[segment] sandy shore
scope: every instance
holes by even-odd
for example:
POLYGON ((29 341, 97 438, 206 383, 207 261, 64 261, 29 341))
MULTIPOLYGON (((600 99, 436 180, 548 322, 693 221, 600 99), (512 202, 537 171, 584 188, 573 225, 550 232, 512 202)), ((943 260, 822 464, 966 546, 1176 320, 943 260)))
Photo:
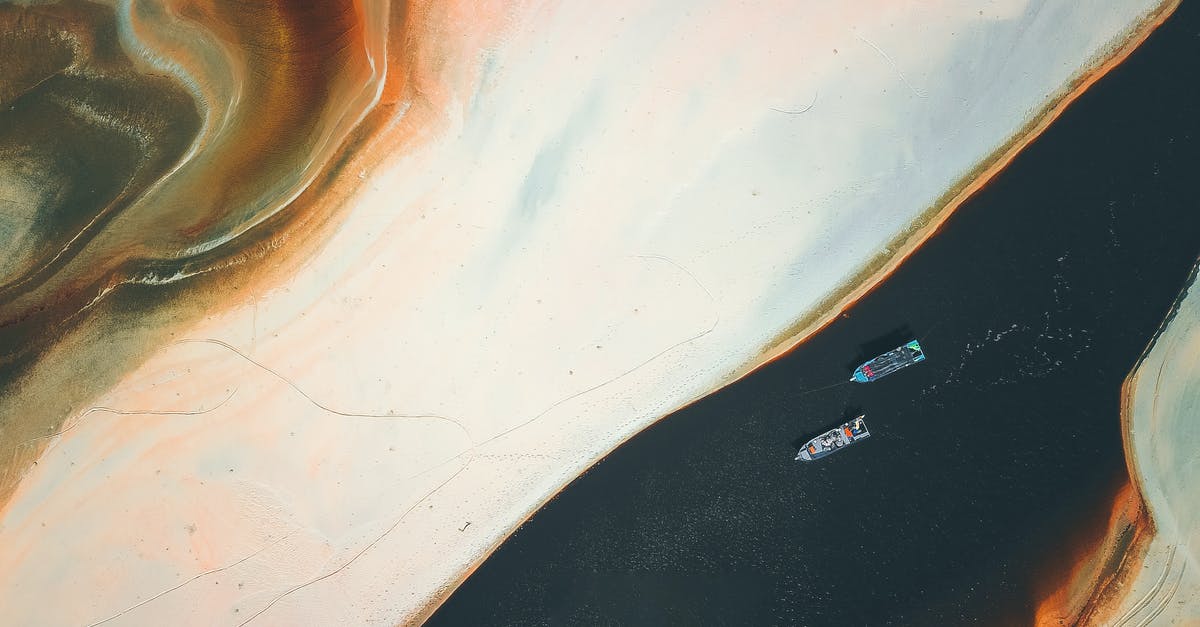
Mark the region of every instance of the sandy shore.
POLYGON ((1076 564, 1069 579, 1044 600, 1037 613, 1037 625, 1190 625, 1200 623, 1200 564, 1197 559, 1200 536, 1200 508, 1193 485, 1200 479, 1200 463, 1195 452, 1200 444, 1200 431, 1194 418, 1200 414, 1200 298, 1196 293, 1195 270, 1189 284, 1122 388, 1122 417, 1130 480, 1116 495, 1111 519, 1096 541, 1074 558, 1076 564))
POLYGON ((1135 484, 1145 501, 1150 520, 1149 539, 1134 551, 1112 595, 1096 610, 1093 624, 1120 625, 1200 625, 1200 504, 1195 487, 1200 478, 1200 425, 1195 418, 1200 415, 1200 298, 1194 276, 1188 291, 1147 354, 1126 383, 1127 410, 1125 416, 1127 454, 1135 484))
POLYGON ((681 13, 672 2, 510 7, 511 35, 495 48, 459 52, 478 57, 479 79, 472 92, 449 95, 459 108, 448 129, 370 173, 332 239, 295 273, 236 306, 213 313, 137 368, 77 417, 31 469, 0 516, 0 607, 18 624, 246 624, 396 623, 413 620, 439 600, 528 514, 609 449, 673 409, 717 388, 799 339, 885 272, 1060 109, 1046 107, 1083 87, 1154 3, 1050 3, 1037 10, 1014 0, 979 9, 951 3, 745 7, 716 4, 681 13))

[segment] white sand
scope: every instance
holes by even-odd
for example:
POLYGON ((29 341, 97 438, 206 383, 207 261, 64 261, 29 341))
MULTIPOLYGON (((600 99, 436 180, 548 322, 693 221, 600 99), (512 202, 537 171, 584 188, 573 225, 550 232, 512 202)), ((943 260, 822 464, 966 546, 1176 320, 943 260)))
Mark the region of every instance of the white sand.
POLYGON ((1179 309, 1127 385, 1132 393, 1132 408, 1129 419, 1128 447, 1133 453, 1131 466, 1156 528, 1138 576, 1121 591, 1122 600, 1109 623, 1117 625, 1200 625, 1200 499, 1197 487, 1200 483, 1200 393, 1200 292, 1194 282, 1179 309))
POLYGON ((957 180, 1008 138, 1154 3, 1057 0, 1031 7, 1022 2, 688 3, 639 0, 513 9, 511 38, 481 58, 485 72, 475 93, 459 94, 463 113, 449 133, 377 172, 331 243, 297 275, 249 304, 216 314, 185 334, 198 341, 170 345, 96 402, 111 409, 87 412, 39 461, 0 518, 0 605, 11 624, 175 624, 262 624, 395 623, 412 617, 453 583, 531 510, 615 444, 679 405, 709 392, 853 273, 957 180), (437 414, 448 418, 386 418, 389 414, 437 414))

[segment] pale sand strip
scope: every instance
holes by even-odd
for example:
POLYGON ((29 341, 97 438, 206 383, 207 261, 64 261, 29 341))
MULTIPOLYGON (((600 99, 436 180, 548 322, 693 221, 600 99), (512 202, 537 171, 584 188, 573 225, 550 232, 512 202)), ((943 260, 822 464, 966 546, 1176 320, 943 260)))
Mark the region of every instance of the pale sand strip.
POLYGON ((1103 59, 1154 3, 1063 2, 1032 8, 1014 0, 980 10, 950 2, 908 6, 781 3, 755 10, 720 3, 683 13, 671 2, 546 5, 511 15, 515 33, 501 48, 486 51, 479 89, 461 97, 463 114, 449 133, 375 174, 333 240, 293 277, 246 305, 214 314, 150 360, 95 403, 117 411, 92 411, 43 455, 0 517, 0 606, 20 624, 146 624, 258 624, 395 623, 423 613, 541 503, 611 448, 658 418, 762 362, 758 348, 794 335, 797 312, 812 312, 808 330, 855 293, 827 300, 842 284, 863 285, 889 268, 859 269, 918 219, 941 220, 943 189, 982 178, 970 165, 1004 158, 1014 149, 995 151, 1034 117, 1097 58, 1103 59))
POLYGON ((1152 520, 1152 537, 1143 555, 1129 560, 1132 572, 1123 573, 1115 598, 1097 612, 1093 625, 1200 625, 1200 490, 1200 370, 1200 296, 1194 276, 1187 292, 1146 355, 1126 383, 1128 410, 1124 416, 1127 455, 1132 475, 1152 520))

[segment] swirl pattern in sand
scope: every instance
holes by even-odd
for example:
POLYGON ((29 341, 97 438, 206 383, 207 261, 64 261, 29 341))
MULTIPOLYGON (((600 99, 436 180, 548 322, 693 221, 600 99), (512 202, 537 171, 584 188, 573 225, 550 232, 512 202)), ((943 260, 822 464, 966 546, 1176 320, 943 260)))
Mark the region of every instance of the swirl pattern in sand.
POLYGON ((6 105, 0 129, 0 187, 3 191, 5 251, 0 319, 10 364, 19 340, 67 319, 120 283, 163 283, 202 271, 247 245, 234 241, 287 207, 316 177, 376 101, 383 83, 383 37, 388 22, 375 14, 382 6, 348 0, 341 2, 122 2, 111 9, 83 3, 4 7, 0 16, 7 24, 5 77, 0 82, 0 104, 6 105))

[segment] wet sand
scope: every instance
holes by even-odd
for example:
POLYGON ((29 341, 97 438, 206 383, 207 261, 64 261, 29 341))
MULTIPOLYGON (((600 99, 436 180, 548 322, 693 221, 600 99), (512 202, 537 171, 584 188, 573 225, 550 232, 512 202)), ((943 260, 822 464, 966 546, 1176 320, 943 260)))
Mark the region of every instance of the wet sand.
POLYGON ((1107 554, 1120 564, 1095 580, 1091 590, 1084 586, 1062 599, 1064 606, 1042 624, 1135 625, 1151 624, 1184 625, 1200 623, 1200 504, 1194 487, 1200 479, 1200 465, 1196 453, 1200 440, 1200 429, 1195 418, 1200 414, 1200 304, 1193 272, 1192 282, 1122 390, 1126 455, 1133 480, 1132 486, 1144 501, 1134 529, 1114 525, 1104 540, 1104 548, 1084 559, 1097 561, 1107 554), (1125 550, 1113 551, 1115 545, 1125 550))
MULTIPOLYGON (((943 6, 900 16, 878 7, 819 16, 715 13, 682 18, 661 7, 541 10, 501 4, 489 8, 515 26, 495 48, 457 51, 475 82, 436 101, 452 111, 443 127, 370 173, 327 240, 271 283, 248 286, 249 299, 215 310, 84 407, 28 474, 2 514, 4 605, 27 622, 149 621, 168 616, 183 623, 412 620, 442 597, 525 517, 606 451, 671 410, 735 378, 789 345, 770 337, 803 338, 820 323, 794 323, 798 311, 818 322, 840 309, 825 296, 840 285, 872 285, 893 266, 869 263, 881 248, 909 250, 1025 141, 1006 141, 1016 127, 1030 137, 1096 74, 1086 68, 1137 16, 1137 10, 1101 14, 1087 7, 1010 26, 1026 7, 1017 2, 984 19, 943 6), (989 57, 962 28, 1017 37, 1031 47, 1004 61, 1008 72, 1055 67, 998 100, 989 82, 963 95, 936 80, 989 57), (45 608, 34 596, 60 589, 89 589, 89 598, 45 608), (750 51, 721 67, 714 41, 750 51), (1054 51, 1036 48, 1037 32, 1065 30, 1054 51), (918 47, 906 44, 916 23, 935 32, 918 47), (786 23, 809 23, 813 31, 797 34, 786 23), (657 45, 663 29, 679 35, 657 45), (962 180, 948 202, 938 198, 962 180)), ((395 104, 420 109, 422 97, 395 104)))

